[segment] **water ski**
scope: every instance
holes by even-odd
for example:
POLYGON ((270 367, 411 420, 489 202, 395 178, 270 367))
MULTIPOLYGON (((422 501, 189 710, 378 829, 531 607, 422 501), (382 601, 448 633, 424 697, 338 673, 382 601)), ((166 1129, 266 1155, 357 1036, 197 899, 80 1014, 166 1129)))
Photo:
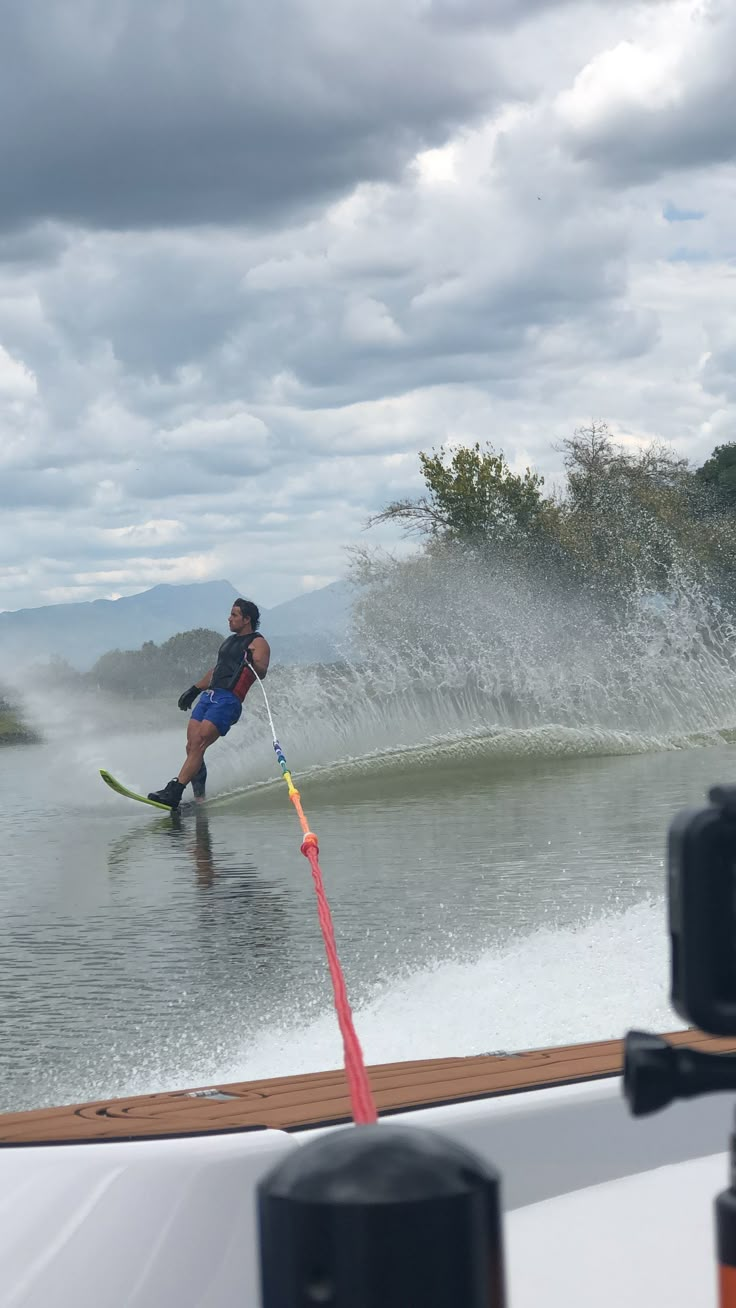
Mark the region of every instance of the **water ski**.
POLYGON ((102 778, 108 786, 122 796, 132 799, 171 814, 173 810, 167 805, 162 804, 148 798, 131 790, 125 786, 115 778, 105 769, 100 769, 100 774, 102 778))

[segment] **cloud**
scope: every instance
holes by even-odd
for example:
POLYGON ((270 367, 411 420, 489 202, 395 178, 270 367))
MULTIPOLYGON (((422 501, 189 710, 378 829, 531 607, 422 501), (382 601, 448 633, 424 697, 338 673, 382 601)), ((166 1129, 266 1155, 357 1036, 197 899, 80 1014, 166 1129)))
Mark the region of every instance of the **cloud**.
POLYGON ((152 6, 135 0, 76 0, 39 20, 32 6, 10 3, 0 65, 0 148, 5 173, 0 228, 0 607, 131 592, 157 581, 228 575, 236 586, 248 577, 266 606, 345 570, 345 544, 366 540, 362 525, 389 500, 421 491, 417 452, 451 442, 490 440, 519 469, 532 462, 553 482, 561 473, 555 443, 592 417, 607 419, 623 440, 662 436, 696 461, 729 436, 734 418, 733 170, 714 99, 727 106, 729 10, 671 0, 616 7, 590 0, 481 5, 472 0, 419 0, 371 6, 280 0, 268 8, 217 0, 207 12, 183 0, 152 6))
POLYGON ((305 210, 367 178, 394 178, 420 145, 443 139, 454 127, 492 106, 507 85, 490 47, 460 23, 441 30, 418 6, 379 0, 370 6, 331 0, 272 0, 267 6, 211 0, 205 8, 185 0, 153 5, 144 0, 77 0, 40 15, 21 0, 5 5, 0 63, 0 150, 4 164, 4 226, 51 218, 79 225, 117 228, 281 221, 286 213, 305 210))
POLYGON ((611 185, 638 184, 660 177, 671 171, 733 162, 736 157, 736 140, 731 126, 736 115, 736 82, 733 77, 732 54, 736 40, 736 12, 731 4, 716 0, 700 4, 694 0, 662 7, 659 23, 639 40, 623 40, 600 52, 580 71, 572 87, 560 95, 557 107, 577 157, 594 162, 601 176, 611 185))
POLYGON ((0 401, 7 405, 20 401, 28 400, 36 394, 36 381, 32 372, 20 361, 14 358, 0 345, 0 401))
POLYGON ((694 222, 701 221, 705 216, 705 212, 701 210, 683 208, 679 208, 671 202, 668 202, 663 211, 664 218, 669 222, 694 222))
POLYGON ((520 26, 547 13, 558 13, 567 6, 575 5, 577 0, 495 0, 492 5, 485 0, 425 0, 423 12, 437 22, 453 25, 464 24, 474 27, 520 26))
POLYGON ((163 454, 173 459, 193 455, 203 462, 207 470, 215 474, 227 477, 249 475, 263 470, 269 466, 268 431, 263 421, 233 405, 228 410, 214 412, 205 417, 192 417, 173 428, 161 432, 158 437, 163 454))

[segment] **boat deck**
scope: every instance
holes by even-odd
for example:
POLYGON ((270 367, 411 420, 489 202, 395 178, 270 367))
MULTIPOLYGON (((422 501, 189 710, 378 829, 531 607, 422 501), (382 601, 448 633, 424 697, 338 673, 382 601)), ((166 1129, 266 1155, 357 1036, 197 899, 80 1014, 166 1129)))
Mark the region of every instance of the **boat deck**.
MULTIPOLYGON (((260 1130, 267 1128, 292 1131, 342 1123, 352 1120, 345 1071, 339 1070, 238 1083, 217 1085, 59 1107, 0 1114, 0 1147, 149 1139, 260 1130)), ((371 1066, 367 1070, 380 1116, 416 1108, 476 1100, 621 1075, 623 1042, 615 1040, 514 1053, 403 1062, 371 1066)), ((691 1045, 708 1052, 736 1052, 736 1040, 711 1038, 695 1031, 680 1031, 666 1037, 673 1043, 691 1045)))

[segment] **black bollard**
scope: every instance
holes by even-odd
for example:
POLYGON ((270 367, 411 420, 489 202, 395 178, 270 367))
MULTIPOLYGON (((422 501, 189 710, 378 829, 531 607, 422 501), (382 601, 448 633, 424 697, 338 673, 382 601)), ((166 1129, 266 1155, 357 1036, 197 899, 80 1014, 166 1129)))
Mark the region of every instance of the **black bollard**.
POLYGON ((429 1131, 382 1124, 337 1130, 292 1151, 258 1186, 262 1299, 263 1308, 481 1308, 504 1308, 505 1300, 499 1175, 463 1148, 429 1131))
POLYGON ((730 1138, 730 1186, 718 1195, 715 1202, 717 1252, 719 1268, 719 1308, 736 1308, 736 1122, 730 1138))

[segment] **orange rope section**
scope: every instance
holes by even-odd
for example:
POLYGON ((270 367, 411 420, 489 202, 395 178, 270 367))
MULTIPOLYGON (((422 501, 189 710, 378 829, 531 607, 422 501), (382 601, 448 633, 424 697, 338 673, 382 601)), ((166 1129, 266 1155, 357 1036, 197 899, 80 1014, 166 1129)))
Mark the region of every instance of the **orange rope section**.
POLYGON ((317 837, 310 829, 301 804, 300 794, 294 784, 282 749, 273 732, 273 724, 271 720, 274 748, 289 795, 298 815, 303 835, 301 852, 309 860, 317 898, 318 912, 332 983, 335 1006, 343 1043, 345 1067, 354 1121, 358 1124, 371 1124, 377 1122, 377 1114, 360 1044, 355 1030, 344 977, 337 950, 332 919, 319 863, 319 849, 317 837))

